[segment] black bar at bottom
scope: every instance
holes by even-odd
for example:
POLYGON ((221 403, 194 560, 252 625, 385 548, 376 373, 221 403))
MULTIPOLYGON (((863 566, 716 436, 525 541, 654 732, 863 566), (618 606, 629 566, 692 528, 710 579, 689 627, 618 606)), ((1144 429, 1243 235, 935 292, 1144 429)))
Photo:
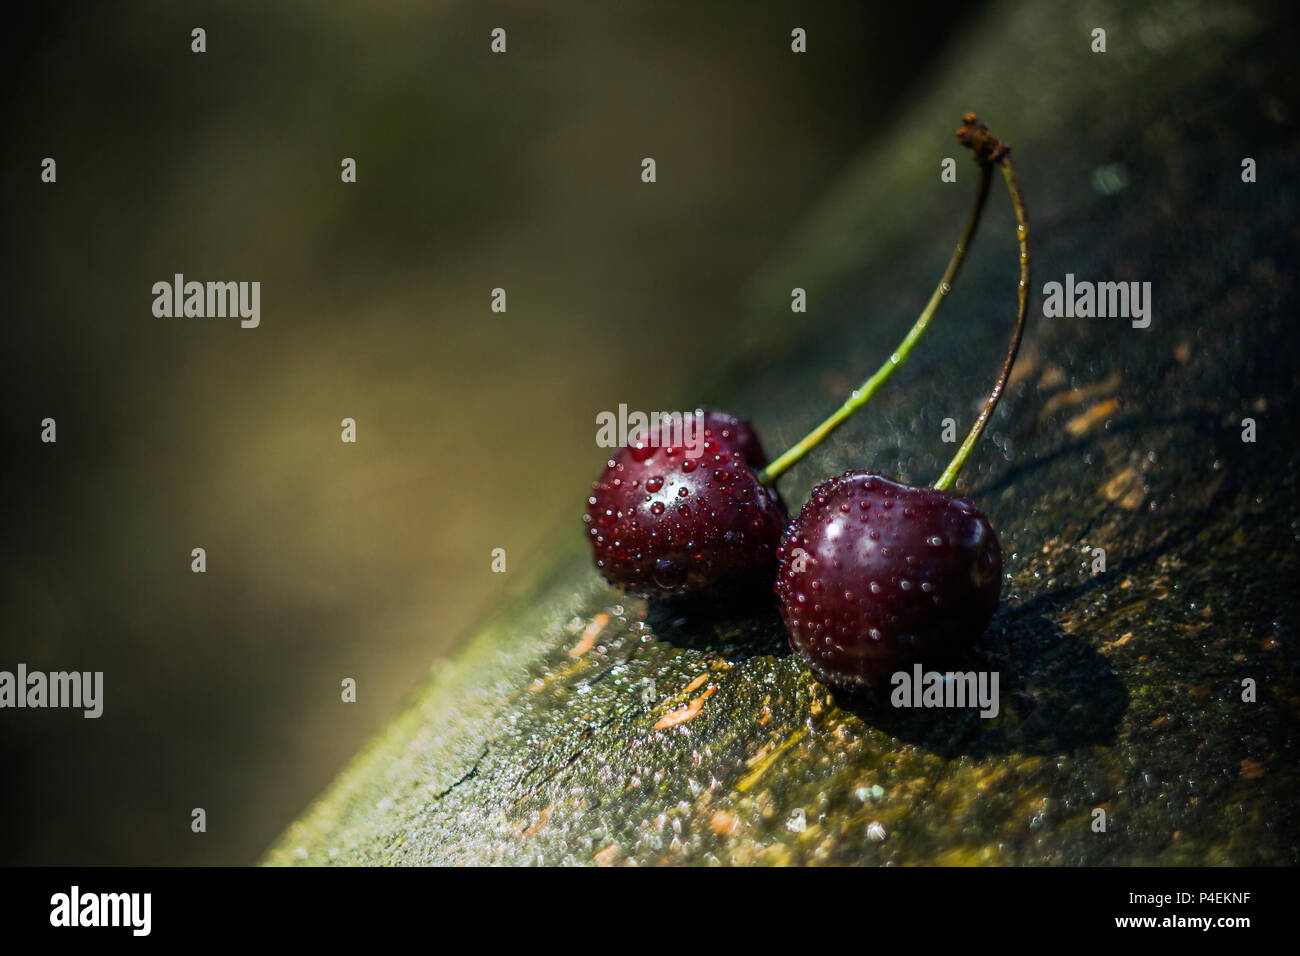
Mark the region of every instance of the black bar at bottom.
POLYGON ((437 948, 465 946, 467 931, 490 943, 551 949, 584 940, 583 947, 639 940, 688 945, 683 933, 696 927, 728 945, 752 933, 768 937, 775 920, 800 933, 862 933, 864 946, 884 931, 900 931, 920 942, 948 934, 1006 940, 1121 939, 1182 941, 1194 935, 1228 945, 1270 938, 1291 924, 1288 889, 1295 875, 1288 870, 1191 868, 1007 869, 644 870, 539 872, 529 869, 449 869, 39 868, 1 870, 0 921, 6 941, 64 938, 82 944, 117 941, 338 943, 347 940, 374 942, 397 932, 437 948))

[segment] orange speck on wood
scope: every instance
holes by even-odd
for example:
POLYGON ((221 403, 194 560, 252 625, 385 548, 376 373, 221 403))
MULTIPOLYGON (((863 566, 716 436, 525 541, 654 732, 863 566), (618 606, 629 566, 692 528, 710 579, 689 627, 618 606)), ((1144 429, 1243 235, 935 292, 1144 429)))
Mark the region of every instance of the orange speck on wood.
POLYGON ((521 831, 522 836, 526 838, 530 838, 536 835, 548 821, 551 808, 549 805, 539 813, 533 823, 521 831))
POLYGON ((1092 406, 1089 410, 1069 421, 1066 425, 1067 432, 1073 437, 1078 437, 1086 433, 1110 417, 1118 411, 1120 405, 1116 399, 1111 398, 1092 406))
POLYGON ((1248 780, 1255 780, 1264 776, 1267 772, 1267 766, 1263 763, 1250 758, 1246 758, 1241 761, 1240 768, 1241 777, 1248 780))
POLYGON ((1108 642, 1102 645, 1100 649, 1103 653, 1108 652, 1115 648, 1122 647, 1129 643, 1133 637, 1132 632, 1127 632, 1116 640, 1108 642))
POLYGON ((610 844, 595 854, 593 860, 597 865, 604 866, 611 866, 618 858, 620 849, 618 844, 610 844))
POLYGON ((700 675, 689 683, 682 691, 683 694, 688 694, 702 686, 707 678, 707 673, 700 675))
POLYGON ((1112 396, 1121 385, 1122 379, 1119 373, 1114 373, 1106 380, 1066 391, 1053 396, 1045 402, 1039 414, 1040 421, 1048 417, 1060 409, 1112 396))
POLYGON ((686 705, 665 715, 656 722, 654 726, 655 730, 666 729, 691 720, 699 714, 707 698, 715 692, 715 688, 708 688, 705 692, 686 705))
POLYGON ((595 643, 598 637, 610 620, 610 614, 602 612, 596 615, 586 627, 579 642, 568 652, 570 657, 577 658, 586 653, 595 643))
POLYGON ((1130 467, 1111 478, 1100 488, 1103 494, 1109 501, 1116 501, 1123 507, 1129 510, 1135 510, 1142 504, 1145 494, 1145 487, 1142 479, 1135 469, 1130 467))
POLYGON ((731 834, 735 830, 737 823, 736 818, 730 814, 723 811, 719 811, 713 815, 709 824, 712 831, 719 836, 726 836, 731 834))

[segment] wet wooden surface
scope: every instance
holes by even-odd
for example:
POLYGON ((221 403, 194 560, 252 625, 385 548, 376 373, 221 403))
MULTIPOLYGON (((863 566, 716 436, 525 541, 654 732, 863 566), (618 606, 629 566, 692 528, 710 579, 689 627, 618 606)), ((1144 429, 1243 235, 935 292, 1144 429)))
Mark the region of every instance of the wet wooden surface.
MULTIPOLYGON (((1288 30, 1268 21, 1265 9, 1206 3, 1175 6, 1089 5, 1068 13, 1013 4, 992 11, 934 81, 793 233, 787 254, 755 280, 743 355, 708 374, 701 400, 753 419, 771 452, 802 435, 888 354, 928 295, 964 216, 975 174, 950 137, 961 111, 975 109, 1015 148, 1033 227, 1035 292, 1025 350, 1006 398, 959 488, 990 514, 1007 556, 1003 602, 972 663, 1001 674, 1002 712, 991 721, 969 712, 894 710, 820 686, 790 652, 771 602, 710 609, 654 607, 604 588, 589 564, 580 524, 582 487, 551 559, 455 658, 438 666, 427 688, 268 852, 266 863, 684 863, 1293 864, 1297 861, 1296 464, 1297 93, 1288 30), (1042 283, 1081 279, 1152 282, 1152 325, 1140 330, 1123 318, 1043 318, 1042 283), (790 316, 789 289, 809 289, 809 315, 790 316), (939 184, 939 160, 958 157, 961 183, 939 184), (1092 26, 1108 28, 1108 53, 1088 52, 1092 26), (1258 183, 1241 182, 1241 160, 1257 160, 1258 183), (1256 420, 1257 441, 1241 441, 1245 417, 1256 420), (1094 548, 1106 549, 1106 571, 1093 573, 1094 548), (1105 833, 1092 827, 1098 807, 1107 813, 1105 833)), ((872 468, 915 483, 934 480, 954 447, 939 441, 944 417, 968 426, 993 377, 1013 315, 1016 261, 1009 204, 997 190, 970 261, 926 340, 870 407, 781 482, 794 508, 820 479, 849 468, 872 468)))

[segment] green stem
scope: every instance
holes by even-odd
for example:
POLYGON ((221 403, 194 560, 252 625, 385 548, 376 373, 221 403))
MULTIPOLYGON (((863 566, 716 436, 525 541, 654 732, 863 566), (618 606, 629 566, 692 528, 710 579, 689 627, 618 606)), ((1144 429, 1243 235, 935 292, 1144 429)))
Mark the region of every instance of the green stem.
POLYGON ((858 409, 865 405, 878 389, 905 360, 950 291, 977 228, 990 185, 991 164, 981 163, 981 175, 974 203, 964 229, 942 277, 926 306, 898 347, 883 365, 854 391, 841 407, 801 440, 768 465, 759 475, 761 484, 770 485, 826 438, 858 409))
POLYGON ((1022 340, 1027 312, 1030 278, 1030 263, 1028 247, 1029 231, 1024 201, 1009 151, 998 160, 1015 209, 1020 256, 1020 276, 1018 288, 1018 311, 1009 349, 993 389, 972 429, 943 473, 933 486, 937 490, 947 490, 952 487, 984 430, 1006 386, 1022 340))

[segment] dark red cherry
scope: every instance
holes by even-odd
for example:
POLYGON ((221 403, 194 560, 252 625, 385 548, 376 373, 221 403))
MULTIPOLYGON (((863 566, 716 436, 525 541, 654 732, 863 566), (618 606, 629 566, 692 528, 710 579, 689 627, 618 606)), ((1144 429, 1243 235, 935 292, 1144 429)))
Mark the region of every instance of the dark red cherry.
POLYGON ((724 413, 698 409, 692 414, 699 427, 699 454, 692 456, 684 446, 664 444, 665 429, 653 429, 635 436, 609 460, 593 488, 584 517, 595 564, 609 582, 643 596, 661 600, 723 591, 766 581, 775 573, 780 536, 788 518, 785 506, 775 491, 760 484, 755 470, 768 462, 751 425, 724 413))
POLYGON ((939 665, 971 645, 987 625, 999 603, 1002 563, 1000 544, 987 518, 967 499, 930 488, 905 485, 868 472, 848 472, 818 486, 784 535, 776 589, 791 644, 820 678, 841 686, 885 686, 891 674, 917 663, 939 665))

